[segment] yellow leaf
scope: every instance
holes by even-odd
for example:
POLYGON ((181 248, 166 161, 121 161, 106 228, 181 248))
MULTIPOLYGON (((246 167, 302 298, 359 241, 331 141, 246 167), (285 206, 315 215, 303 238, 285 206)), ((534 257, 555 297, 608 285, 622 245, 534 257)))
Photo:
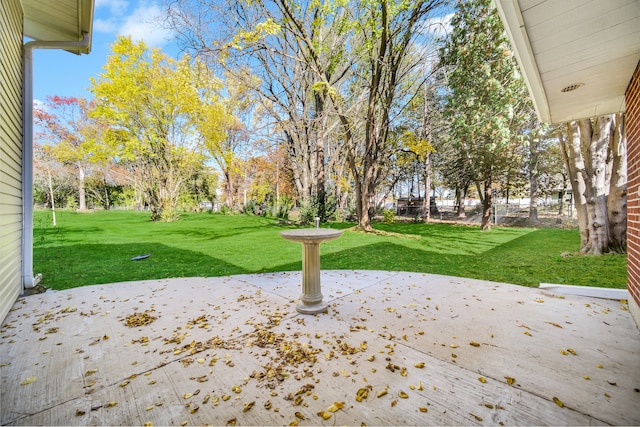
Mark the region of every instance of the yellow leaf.
POLYGON ((515 382, 515 378, 509 377, 508 376, 504 378, 506 379, 506 380, 509 385, 513 385, 515 382))
POLYGON ((560 350, 560 353, 563 355, 568 355, 569 353, 565 350, 560 350))
POLYGON ((560 407, 564 407, 564 405, 562 401, 558 398, 554 396, 553 399, 554 402, 560 407))
POLYGON ((290 425, 288 426, 298 426, 299 424, 298 420, 296 419, 294 420, 288 424, 290 425))
POLYGON ((85 377, 90 376, 98 372, 98 369, 94 369, 90 370, 86 372, 85 373, 85 377))
POLYGON ((419 407, 419 411, 424 413, 428 412, 428 409, 425 407, 419 407))
POLYGON ((124 387, 128 385, 129 383, 129 381, 125 381, 123 382, 118 386, 123 387, 124 387))
POLYGON ((487 381, 485 377, 481 376, 477 379, 482 383, 486 383, 487 381))
POLYGON ((408 394, 403 391, 400 391, 398 394, 399 397, 405 399, 409 397, 408 394))
POLYGON ((572 348, 568 348, 567 351, 573 355, 577 355, 577 354, 572 348))
POLYGON ((316 414, 321 417, 325 420, 327 420, 331 418, 332 414, 328 412, 324 411, 321 411, 316 414))
POLYGON ((305 420, 305 419, 304 415, 300 412, 295 412, 294 414, 298 419, 305 420))
POLYGON ((21 382, 20 385, 27 385, 32 383, 36 381, 37 377, 35 376, 30 376, 21 382))
POLYGON ((450 344, 450 348, 457 348, 460 347, 456 344, 450 344))
POLYGON ((142 425, 150 427, 154 426, 153 422, 146 422, 142 425))
POLYGON ((480 347, 480 343, 473 341, 472 340, 469 344, 472 346, 476 347, 480 347))
POLYGON ((603 365, 598 363, 597 365, 596 363, 596 367, 602 369, 603 367, 603 365))
POLYGON ((117 402, 113 401, 107 403, 103 406, 106 408, 113 407, 117 405, 117 402))
POLYGON ((367 388, 361 388, 357 391, 356 396, 356 401, 360 402, 368 397, 369 389, 367 388))
POLYGON ((185 399, 189 399, 189 398, 193 397, 193 393, 187 393, 183 395, 184 400, 185 399))
POLYGON ((424 368, 425 364, 424 362, 419 362, 414 365, 414 367, 415 367, 419 369, 424 368))
POLYGON ((255 402, 256 401, 251 401, 253 402, 249 402, 245 403, 243 410, 243 412, 246 412, 250 410, 254 406, 255 402))
POLYGON ((583 378, 586 380, 590 380, 590 377, 588 375, 584 375, 583 378))
POLYGON ((338 410, 343 408, 345 403, 343 402, 335 402, 327 408, 327 411, 333 413, 337 412, 338 410))
POLYGON ((388 393, 388 389, 383 389, 385 390, 381 390, 377 393, 377 397, 379 398, 387 394, 388 393))
POLYGON ((532 336, 532 334, 530 332, 526 331, 523 333, 528 336, 532 336))

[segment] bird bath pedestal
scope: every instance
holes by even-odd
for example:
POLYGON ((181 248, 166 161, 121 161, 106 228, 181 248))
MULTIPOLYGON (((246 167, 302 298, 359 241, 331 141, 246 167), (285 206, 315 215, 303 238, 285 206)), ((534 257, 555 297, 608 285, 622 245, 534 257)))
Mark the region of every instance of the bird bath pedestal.
POLYGON ((280 236, 285 239, 295 242, 302 243, 303 247, 302 264, 302 293, 300 297, 300 301, 296 308, 299 313, 308 314, 313 314, 325 311, 327 307, 327 303, 323 302, 323 296, 321 292, 320 273, 320 255, 319 246, 322 242, 336 239, 342 235, 342 231, 332 229, 309 228, 305 229, 298 229, 281 232, 280 236))

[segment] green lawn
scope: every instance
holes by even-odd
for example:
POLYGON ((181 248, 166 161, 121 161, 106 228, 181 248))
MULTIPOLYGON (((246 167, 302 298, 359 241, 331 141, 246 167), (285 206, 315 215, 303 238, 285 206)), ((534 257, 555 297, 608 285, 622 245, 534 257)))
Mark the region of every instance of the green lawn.
MULTIPOLYGON (((278 237, 280 232, 288 228, 271 219, 243 215, 183 214, 180 221, 173 223, 153 223, 146 212, 101 211, 83 214, 64 211, 57 213, 58 227, 52 227, 50 211, 36 211, 34 215, 34 272, 43 274, 43 284, 56 290, 94 284, 149 279, 196 276, 219 276, 235 274, 295 270, 301 270, 301 246, 278 237), (149 258, 139 261, 131 261, 132 256, 151 254, 149 258)), ((387 236, 349 231, 352 223, 333 223, 331 227, 346 230, 341 238, 321 245, 322 269, 364 269, 421 272, 490 280, 536 287, 540 282, 624 288, 626 284, 626 255, 611 255, 588 257, 577 254, 579 239, 578 230, 518 228, 495 228, 490 232, 482 232, 476 227, 441 224, 375 224, 376 229, 389 232, 387 236)))

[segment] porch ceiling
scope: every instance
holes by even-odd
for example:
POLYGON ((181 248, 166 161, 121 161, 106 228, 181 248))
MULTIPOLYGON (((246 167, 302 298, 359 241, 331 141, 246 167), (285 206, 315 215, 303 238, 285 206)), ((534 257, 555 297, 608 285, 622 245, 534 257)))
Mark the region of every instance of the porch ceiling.
POLYGON ((556 123, 624 111, 624 94, 634 71, 640 59, 640 0, 494 0, 505 26, 541 120, 556 123), (577 89, 563 92, 574 85, 577 89))

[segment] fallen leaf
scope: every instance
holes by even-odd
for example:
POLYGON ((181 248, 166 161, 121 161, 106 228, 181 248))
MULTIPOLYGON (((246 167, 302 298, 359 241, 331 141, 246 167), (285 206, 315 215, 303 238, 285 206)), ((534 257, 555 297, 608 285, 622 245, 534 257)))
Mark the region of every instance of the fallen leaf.
POLYGON ((553 399, 554 402, 560 407, 564 407, 564 405, 562 401, 558 398, 554 396, 553 399))
POLYGON ((506 380, 509 385, 513 385, 515 382, 515 378, 509 377, 508 376, 504 378, 506 379, 506 380))
POLYGON ((305 419, 304 415, 300 412, 295 412, 294 414, 298 419, 305 420, 305 419))
POLYGON ((567 351, 573 355, 577 355, 577 354, 572 348, 568 348, 567 351))
POLYGON ((424 368, 425 364, 424 362, 419 362, 414 365, 414 367, 415 367, 419 369, 424 368))
POLYGON ((321 417, 325 420, 327 420, 331 418, 332 416, 332 414, 328 412, 324 411, 320 411, 316 414, 321 417))
POLYGON ((424 413, 428 412, 428 409, 425 407, 419 407, 419 411, 424 413))
POLYGON ((254 406, 255 402, 256 401, 251 401, 253 402, 249 402, 245 403, 243 410, 243 412, 246 412, 250 410, 254 406))
POLYGON ((36 381, 37 379, 37 377, 35 376, 30 376, 21 382, 20 385, 27 385, 32 383, 36 381))
POLYGON ((477 379, 482 383, 486 383, 487 381, 485 377, 482 376, 477 379))
POLYGON ((369 389, 367 388, 361 388, 357 391, 356 396, 356 401, 360 402, 368 397, 369 389))
POLYGON ((82 416, 86 414, 86 411, 80 410, 81 409, 76 409, 75 415, 78 416, 82 416))
POLYGON ((409 397, 408 394, 403 391, 400 391, 398 394, 399 397, 405 399, 409 397))
POLYGON ((98 369, 91 369, 93 370, 86 371, 84 376, 87 377, 92 375, 98 372, 98 369))
POLYGON ((480 347, 480 343, 473 341, 472 340, 469 344, 472 346, 476 347, 480 347))
POLYGON ((385 390, 381 390, 377 393, 377 397, 379 398, 387 394, 388 393, 388 389, 383 389, 385 390))
POLYGON ((335 402, 327 408, 327 411, 334 413, 343 408, 345 404, 344 402, 335 402))
POLYGON ((590 380, 590 377, 588 375, 584 375, 583 378, 586 380, 590 380))
POLYGON ((117 405, 117 402, 113 401, 107 403, 103 406, 106 408, 108 408, 113 407, 117 405))

